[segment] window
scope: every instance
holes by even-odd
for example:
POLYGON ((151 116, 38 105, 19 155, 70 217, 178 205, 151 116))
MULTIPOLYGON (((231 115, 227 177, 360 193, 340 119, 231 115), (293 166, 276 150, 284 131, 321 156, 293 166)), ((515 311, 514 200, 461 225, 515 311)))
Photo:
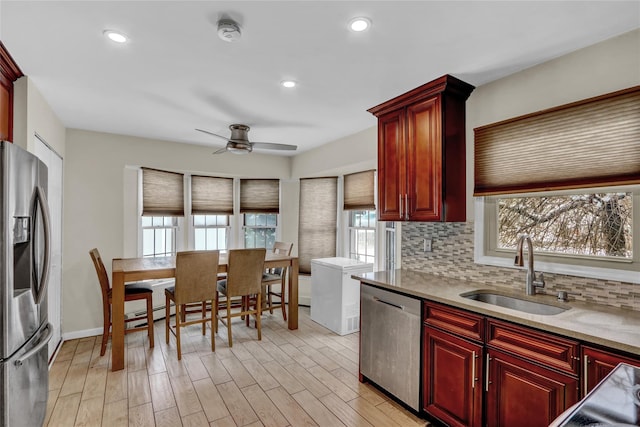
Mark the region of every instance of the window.
POLYGON ((264 214, 248 213, 243 215, 244 219, 244 248, 272 248, 276 239, 277 215, 275 214, 264 214))
POLYGON ((192 175, 191 180, 191 211, 193 218, 194 250, 227 250, 229 246, 229 238, 231 233, 230 220, 230 215, 233 215, 233 179, 217 177, 192 175))
POLYGON ((225 215, 193 215, 194 235, 194 250, 221 250, 223 251, 228 249, 230 229, 229 222, 229 216, 225 215))
POLYGON ((635 87, 491 124, 474 129, 474 196, 478 196, 475 209, 475 259, 478 263, 512 267, 515 240, 519 234, 530 234, 536 251, 536 264, 541 271, 604 279, 636 282, 640 268, 640 155, 638 145, 640 134, 640 89, 635 87))
POLYGON ((168 256, 176 254, 176 231, 178 227, 178 218, 184 216, 184 179, 183 174, 146 168, 142 168, 142 215, 141 219, 142 237, 142 253, 144 257, 168 256))
POLYGON ((142 237, 143 235, 142 249, 144 257, 171 256, 176 254, 176 243, 177 217, 161 216, 142 216, 142 237))
POLYGON ((631 187, 605 188, 584 190, 492 196, 476 198, 475 213, 475 259, 476 263, 508 267, 513 267, 514 235, 530 234, 534 246, 536 267, 541 271, 618 281, 636 282, 640 269, 640 204, 640 186, 631 187))
POLYGON ((501 197, 497 199, 498 212, 498 249, 515 249, 518 236, 527 233, 532 239, 535 251, 540 251, 584 256, 609 257, 624 259, 631 259, 633 242, 632 223, 632 193, 581 193, 569 195, 525 197, 501 197))
POLYGON ((344 175, 344 198, 343 209, 348 212, 348 257, 376 265, 376 225, 375 188, 375 170, 366 171, 344 175))
POLYGON ((240 213, 243 214, 243 239, 245 248, 263 248, 272 249, 276 239, 277 225, 277 221, 280 204, 280 181, 277 179, 240 179, 240 213))
POLYGON ((327 177, 325 178, 308 178, 300 180, 299 217, 299 244, 298 248, 299 264, 299 272, 304 273, 311 273, 311 259, 315 258, 336 257, 337 209, 337 177, 327 177))
POLYGON ((349 213, 349 257, 367 263, 375 263, 376 214, 376 210, 366 210, 360 211, 352 209, 349 213))

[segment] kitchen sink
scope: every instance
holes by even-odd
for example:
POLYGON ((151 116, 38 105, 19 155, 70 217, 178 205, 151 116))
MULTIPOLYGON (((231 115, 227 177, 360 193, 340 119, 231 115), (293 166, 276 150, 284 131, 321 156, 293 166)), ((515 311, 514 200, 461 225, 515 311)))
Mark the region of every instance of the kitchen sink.
POLYGON ((537 315, 555 315, 564 312, 571 307, 563 307, 529 300, 501 294, 494 291, 481 290, 464 293, 459 295, 465 298, 477 301, 502 307, 537 315))

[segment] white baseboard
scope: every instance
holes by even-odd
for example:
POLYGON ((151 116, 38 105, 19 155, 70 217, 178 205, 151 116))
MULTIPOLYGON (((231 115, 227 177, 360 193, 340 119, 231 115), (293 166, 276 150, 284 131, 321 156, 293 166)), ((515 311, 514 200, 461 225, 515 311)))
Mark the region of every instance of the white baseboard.
POLYGON ((76 339, 84 338, 92 336, 102 335, 104 329, 100 327, 96 328, 76 331, 62 333, 62 337, 63 341, 69 340, 76 339))

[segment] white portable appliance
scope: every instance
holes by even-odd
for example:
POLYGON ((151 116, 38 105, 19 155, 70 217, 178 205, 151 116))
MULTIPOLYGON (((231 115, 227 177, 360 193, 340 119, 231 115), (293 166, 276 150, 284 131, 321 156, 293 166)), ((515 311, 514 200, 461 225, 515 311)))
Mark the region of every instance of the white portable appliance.
POLYGON ((351 276, 373 271, 373 264, 368 264, 354 259, 334 257, 332 258, 311 259, 311 319, 340 335, 352 333, 359 331, 360 301, 360 282, 351 278, 351 276))

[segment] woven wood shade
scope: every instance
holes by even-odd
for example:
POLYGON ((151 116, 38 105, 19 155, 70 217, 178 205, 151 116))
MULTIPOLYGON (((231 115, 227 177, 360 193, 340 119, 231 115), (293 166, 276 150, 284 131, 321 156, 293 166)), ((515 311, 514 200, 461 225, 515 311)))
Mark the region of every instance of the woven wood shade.
POLYGON ((344 176, 344 201, 343 210, 374 210, 376 209, 374 197, 374 188, 375 170, 370 170, 351 174, 344 176))
POLYGON ((336 253, 337 177, 328 177, 326 178, 312 178, 300 180, 299 217, 299 244, 298 248, 299 268, 300 273, 311 273, 311 259, 317 258, 334 257, 336 253))
POLYGON ((242 179, 240 182, 240 213, 279 213, 279 199, 280 181, 277 179, 242 179))
POLYGON ((191 177, 191 192, 192 214, 219 215, 233 215, 233 178, 226 178, 206 176, 197 176, 195 175, 191 177))
POLYGON ((633 88, 481 127, 475 129, 475 177, 474 196, 634 184, 640 184, 640 85, 633 88))
POLYGON ((183 174, 147 168, 142 167, 143 179, 143 216, 184 216, 184 193, 183 174))

